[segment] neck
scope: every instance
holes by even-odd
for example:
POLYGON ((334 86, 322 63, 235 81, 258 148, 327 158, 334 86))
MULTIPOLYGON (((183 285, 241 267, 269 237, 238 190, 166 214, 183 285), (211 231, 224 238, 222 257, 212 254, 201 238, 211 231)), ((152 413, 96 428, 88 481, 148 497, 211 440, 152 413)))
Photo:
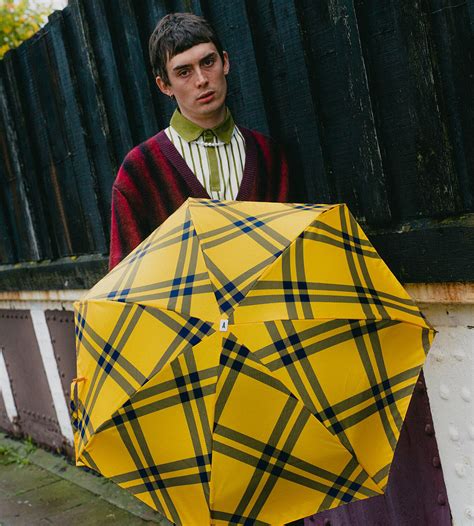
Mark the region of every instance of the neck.
POLYGON ((195 124, 200 127, 206 129, 210 129, 215 127, 222 123, 225 119, 226 115, 226 108, 224 104, 223 106, 211 114, 209 115, 204 115, 200 116, 190 115, 184 112, 180 109, 182 115, 195 124))

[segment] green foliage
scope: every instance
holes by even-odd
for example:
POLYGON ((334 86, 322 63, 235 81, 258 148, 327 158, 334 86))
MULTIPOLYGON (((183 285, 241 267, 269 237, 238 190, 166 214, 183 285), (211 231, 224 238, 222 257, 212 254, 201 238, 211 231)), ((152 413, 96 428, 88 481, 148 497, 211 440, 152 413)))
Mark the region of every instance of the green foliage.
POLYGON ((36 447, 30 438, 28 438, 24 441, 19 443, 20 445, 18 448, 5 446, 0 446, 0 466, 3 465, 15 464, 21 466, 28 465, 30 462, 28 458, 36 449, 36 447))
POLYGON ((16 450, 8 447, 0 446, 0 465, 7 465, 11 464, 24 465, 28 465, 29 463, 28 459, 22 455, 16 450))
POLYGON ((44 0, 40 3, 34 3, 30 0, 0 0, 0 59, 10 49, 16 47, 23 41, 34 35, 47 20, 47 15, 53 11, 52 5, 49 0, 44 0))

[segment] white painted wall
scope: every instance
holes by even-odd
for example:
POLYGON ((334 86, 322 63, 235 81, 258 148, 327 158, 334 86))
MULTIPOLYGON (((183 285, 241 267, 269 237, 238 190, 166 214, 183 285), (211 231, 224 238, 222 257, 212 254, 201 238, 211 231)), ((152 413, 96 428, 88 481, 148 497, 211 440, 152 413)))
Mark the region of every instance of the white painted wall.
POLYGON ((474 526, 474 405, 473 401, 474 383, 474 304, 419 304, 425 315, 439 332, 436 338, 424 368, 425 376, 434 425, 453 522, 457 526, 474 526))
POLYGON ((10 421, 14 423, 17 416, 17 412, 13 394, 10 380, 6 366, 3 354, 2 348, 0 345, 0 392, 2 395, 7 415, 10 421))
POLYGON ((36 338, 44 367, 53 402, 54 407, 62 434, 71 445, 74 441, 73 432, 70 419, 68 404, 65 398, 61 382, 58 366, 54 352, 50 334, 47 324, 44 311, 36 305, 36 308, 31 308, 30 313, 36 338))

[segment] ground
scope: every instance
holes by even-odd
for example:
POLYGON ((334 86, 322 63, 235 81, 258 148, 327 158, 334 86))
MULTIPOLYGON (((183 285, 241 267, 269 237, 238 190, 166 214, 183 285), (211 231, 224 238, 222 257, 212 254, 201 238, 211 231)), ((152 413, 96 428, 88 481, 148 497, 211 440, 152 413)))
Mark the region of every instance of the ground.
POLYGON ((158 524, 163 526, 171 524, 146 506, 111 482, 74 466, 61 457, 37 448, 31 443, 12 440, 0 432, 0 526, 26 526, 61 525, 100 526, 108 524, 134 526, 158 524))

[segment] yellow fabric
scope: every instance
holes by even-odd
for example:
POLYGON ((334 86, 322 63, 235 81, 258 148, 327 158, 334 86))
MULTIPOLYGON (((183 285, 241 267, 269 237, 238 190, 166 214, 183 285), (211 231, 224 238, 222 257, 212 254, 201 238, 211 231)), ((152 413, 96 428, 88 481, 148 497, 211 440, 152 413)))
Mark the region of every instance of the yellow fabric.
POLYGON ((107 476, 177 524, 202 526, 252 523, 278 525, 349 502, 383 493, 403 419, 416 381, 435 332, 377 254, 345 206, 236 202, 189 199, 183 206, 75 305, 78 361, 77 377, 72 403, 77 465, 89 466, 107 476))

